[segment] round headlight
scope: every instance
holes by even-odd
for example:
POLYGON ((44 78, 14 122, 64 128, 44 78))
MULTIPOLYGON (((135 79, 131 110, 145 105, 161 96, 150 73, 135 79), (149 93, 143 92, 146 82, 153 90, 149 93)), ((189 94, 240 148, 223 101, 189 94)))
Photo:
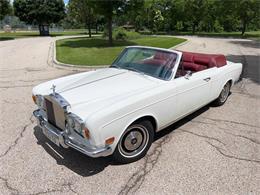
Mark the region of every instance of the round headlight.
POLYGON ((78 132, 81 133, 82 130, 81 125, 79 121, 75 121, 75 125, 74 129, 78 132))
POLYGON ((44 101, 44 97, 40 95, 37 95, 36 98, 36 104, 39 106, 37 107, 43 108, 44 101))
POLYGON ((74 129, 75 125, 75 122, 73 118, 69 117, 68 118, 68 122, 67 120, 69 127, 74 129))

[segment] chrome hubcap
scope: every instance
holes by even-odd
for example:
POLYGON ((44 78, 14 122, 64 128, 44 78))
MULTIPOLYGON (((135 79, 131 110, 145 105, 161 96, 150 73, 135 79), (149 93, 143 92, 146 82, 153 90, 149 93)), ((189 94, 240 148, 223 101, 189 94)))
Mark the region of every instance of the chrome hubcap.
POLYGON ((119 151, 123 156, 130 157, 134 157, 140 154, 145 148, 148 142, 148 133, 146 128, 142 126, 136 125, 134 125, 125 132, 122 137, 119 143, 119 151))
POLYGON ((226 101, 227 98, 229 94, 229 84, 227 83, 222 90, 220 96, 220 101, 222 102, 226 101))
POLYGON ((130 132, 126 137, 124 141, 124 145, 127 150, 132 151, 137 149, 141 144, 143 139, 142 136, 141 132, 137 131, 133 130, 135 131, 130 132))

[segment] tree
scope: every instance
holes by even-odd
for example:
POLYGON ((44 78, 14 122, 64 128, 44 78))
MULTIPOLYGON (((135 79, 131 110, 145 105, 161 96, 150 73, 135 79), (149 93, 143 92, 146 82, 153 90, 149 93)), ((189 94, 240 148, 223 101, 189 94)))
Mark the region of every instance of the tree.
POLYGON ((79 23, 81 23, 85 24, 86 28, 88 28, 89 37, 91 37, 91 28, 94 21, 95 20, 96 22, 96 20, 93 9, 93 2, 90 0, 70 0, 68 6, 68 13, 71 17, 76 19, 79 23))
POLYGON ((247 28, 247 27, 252 21, 253 19, 258 18, 259 18, 260 2, 259 0, 241 0, 237 2, 236 12, 241 21, 242 24, 241 33, 243 36, 245 32, 247 28))
POLYGON ((184 15, 186 14, 187 17, 189 22, 191 22, 192 28, 192 33, 194 34, 196 30, 196 29, 203 18, 205 14, 205 10, 206 6, 205 0, 186 0, 185 3, 185 7, 186 9, 184 15))
POLYGON ((121 19, 122 17, 125 21, 125 23, 123 25, 127 23, 134 25, 135 31, 139 31, 143 26, 144 24, 144 20, 147 18, 144 18, 145 10, 144 4, 144 0, 133 0, 123 5, 125 6, 120 9, 121 11, 119 18, 118 16, 117 18, 121 19), (124 13, 124 15, 121 14, 122 13, 124 13))
POLYGON ((6 15, 10 14, 12 9, 11 8, 10 1, 8 0, 0 0, 0 20, 2 20, 6 15))
POLYGON ((64 18, 65 14, 65 6, 63 0, 14 0, 13 4, 14 8, 14 11, 15 15, 28 24, 37 24, 39 27, 39 31, 41 36, 49 35, 49 26, 50 24, 59 22, 60 20, 64 18))
POLYGON ((153 30, 155 32, 159 31, 157 30, 160 29, 164 20, 164 16, 163 18, 161 11, 160 10, 156 10, 154 16, 153 21, 154 25, 153 30))
POLYGON ((128 1, 118 0, 108 0, 104 1, 98 0, 100 1, 96 1, 94 5, 95 5, 94 9, 99 13, 105 17, 107 21, 108 36, 109 40, 109 45, 111 46, 113 45, 112 32, 112 24, 113 16, 117 14, 120 10, 121 9, 124 7, 127 2, 128 1))

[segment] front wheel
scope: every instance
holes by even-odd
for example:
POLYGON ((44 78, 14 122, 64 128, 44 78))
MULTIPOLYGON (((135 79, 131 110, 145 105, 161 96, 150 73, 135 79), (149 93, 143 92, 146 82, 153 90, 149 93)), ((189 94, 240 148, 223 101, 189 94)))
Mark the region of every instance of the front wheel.
POLYGON ((230 92, 231 84, 230 82, 227 82, 224 86, 218 98, 214 101, 214 105, 219 106, 223 105, 226 101, 228 97, 230 92))
POLYGON ((116 161, 122 163, 128 163, 136 161, 140 159, 145 156, 145 155, 149 149, 153 141, 154 137, 154 129, 150 121, 140 121, 129 126, 126 130, 121 137, 115 150, 113 156, 116 161))

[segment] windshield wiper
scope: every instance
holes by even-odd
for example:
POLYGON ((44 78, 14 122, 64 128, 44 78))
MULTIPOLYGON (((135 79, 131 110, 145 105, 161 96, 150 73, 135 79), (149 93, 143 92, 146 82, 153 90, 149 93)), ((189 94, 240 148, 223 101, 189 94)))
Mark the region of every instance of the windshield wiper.
POLYGON ((125 67, 125 69, 136 72, 140 72, 140 71, 134 68, 130 67, 125 67))
POLYGON ((120 69, 122 68, 118 66, 114 64, 109 67, 111 68, 116 68, 120 69))

